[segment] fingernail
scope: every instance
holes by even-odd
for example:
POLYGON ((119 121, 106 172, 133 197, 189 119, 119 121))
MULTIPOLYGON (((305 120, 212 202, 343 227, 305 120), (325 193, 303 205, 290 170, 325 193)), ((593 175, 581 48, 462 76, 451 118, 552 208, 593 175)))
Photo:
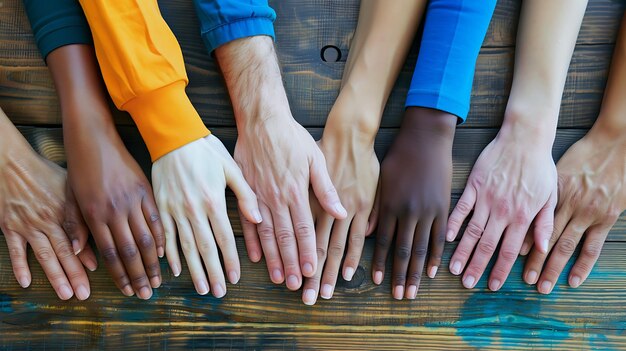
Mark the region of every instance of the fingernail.
POLYGON ((283 279, 283 277, 282 272, 278 269, 276 269, 272 271, 272 281, 277 284, 278 284, 282 283, 283 279))
POLYGON ((461 262, 457 260, 455 261, 454 261, 450 268, 450 272, 455 275, 459 275, 461 272, 461 262))
POLYGON ((581 282, 581 278, 578 276, 572 276, 570 280, 570 286, 574 288, 576 288, 580 286, 581 282))
POLYGON ((417 286, 415 285, 410 285, 407 289, 407 293, 406 291, 407 298, 412 300, 416 298, 417 290, 417 286))
POLYGON ((346 267, 344 271, 344 280, 349 281, 351 281, 354 275, 355 271, 352 267, 346 267))
POLYGON ((450 242, 454 240, 454 232, 452 230, 448 230, 446 234, 446 239, 449 243, 450 242))
POLYGON ((311 289, 307 289, 304 291, 303 298, 303 302, 307 305, 314 305, 316 301, 316 294, 315 290, 311 289))
POLYGON ((528 246, 529 246, 527 242, 524 242, 521 249, 520 254, 524 255, 528 252, 527 249, 528 251, 528 246))
POLYGON ((78 240, 77 239, 73 239, 72 242, 72 247, 75 255, 78 255, 82 250, 82 249, 78 240))
POLYGON ((438 266, 434 266, 429 269, 428 274, 429 278, 435 278, 436 274, 438 270, 438 266))
POLYGON ((329 299, 332 297, 333 293, 333 289, 331 285, 329 284, 324 284, 322 287, 320 296, 324 299, 329 299))
POLYGON ((129 285, 127 285, 122 288, 122 292, 124 295, 129 297, 134 295, 134 292, 131 286, 129 285))
POLYGON ((381 284, 383 279, 383 275, 382 271, 375 271, 373 279, 375 284, 378 285, 380 285, 381 284))
POLYGON ((402 285, 398 285, 394 287, 393 292, 393 298, 397 300, 402 300, 402 298, 404 294, 404 288, 402 285))
POLYGON ((252 211, 252 215, 254 218, 256 222, 256 224, 258 224, 262 222, 262 217, 259 211, 255 209, 255 210, 252 211))
POLYGON ((337 202, 334 207, 335 211, 343 218, 344 218, 347 216, 347 212, 345 208, 340 204, 342 203, 337 202))
POLYGON ((205 295, 209 292, 209 288, 207 282, 205 281, 201 281, 198 283, 197 292, 201 295, 205 295))
POLYGON ((171 265, 172 273, 173 273, 175 277, 177 277, 181 274, 181 270, 180 266, 176 263, 175 263, 171 265))
POLYGON ((91 259, 87 259, 85 263, 85 265, 89 271, 94 272, 97 268, 97 261, 91 259))
POLYGON ((22 276, 18 278, 18 282, 22 288, 27 288, 30 284, 30 280, 29 278, 25 276, 22 276))
POLYGON ((231 284, 237 284, 239 280, 239 276, 237 272, 235 271, 230 271, 228 274, 229 280, 231 284))
POLYGON ((214 287, 213 292, 214 297, 218 298, 222 298, 226 293, 226 291, 223 285, 222 284, 218 284, 214 287))
POLYGON ((89 291, 85 286, 81 285, 77 287, 76 293, 76 297, 80 300, 86 300, 89 296, 89 291))
POLYGON ((501 281, 497 279, 490 280, 489 287, 491 291, 496 291, 500 289, 501 281))
POLYGON ((291 290, 295 290, 299 288, 299 282, 298 278, 294 275, 290 275, 287 279, 287 287, 291 290))
POLYGON ((254 252, 250 252, 249 257, 251 261, 255 263, 259 261, 261 257, 259 252, 257 251, 252 251, 254 252))
POLYGON ((546 253, 548 252, 549 240, 547 239, 545 239, 542 241, 541 248, 542 253, 546 253))
POLYGON ((463 284, 465 288, 469 289, 473 288, 475 281, 475 277, 469 275, 463 279, 463 284))
POLYGON ((310 276, 314 274, 313 268, 312 264, 307 262, 308 263, 304 263, 302 267, 302 271, 303 275, 310 276))
POLYGON ((532 270, 530 270, 527 274, 527 283, 530 284, 536 284, 538 276, 538 274, 536 271, 532 270))
POLYGON ((150 278, 150 281, 152 288, 158 288, 161 284, 161 278, 158 276, 152 276, 154 277, 150 278))
POLYGON ((152 295, 152 290, 148 287, 145 286, 141 288, 138 293, 138 297, 144 300, 149 300, 152 295))
POLYGON ((163 258, 165 253, 164 252, 164 248, 162 247, 158 247, 157 250, 158 256, 159 258, 163 258))
POLYGON ((552 288, 552 284, 551 282, 546 280, 547 281, 542 282, 539 289, 539 292, 543 294, 548 294, 550 293, 552 288))
POLYGON ((62 300, 66 300, 70 299, 73 295, 73 292, 71 288, 67 285, 61 285, 59 288, 59 296, 62 300))

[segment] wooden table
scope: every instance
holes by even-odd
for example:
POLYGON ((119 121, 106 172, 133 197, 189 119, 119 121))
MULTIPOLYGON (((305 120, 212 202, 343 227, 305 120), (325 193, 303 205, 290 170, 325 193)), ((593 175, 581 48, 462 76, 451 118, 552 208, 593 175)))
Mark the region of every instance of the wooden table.
MULTIPOLYGON (((59 301, 32 256, 33 284, 22 290, 14 279, 5 242, 0 239, 0 350, 43 349, 249 349, 342 349, 506 350, 510 349, 557 350, 626 350, 626 216, 622 216, 610 234, 599 261, 586 283, 576 290, 568 287, 564 273, 551 295, 542 296, 520 279, 524 259, 519 259, 501 292, 490 293, 483 278, 474 290, 467 290, 444 268, 434 280, 423 280, 417 300, 396 302, 390 296, 389 275, 382 286, 374 286, 369 275, 374 241, 368 238, 362 264, 352 282, 340 281, 334 298, 309 307, 302 304, 301 294, 270 283, 264 264, 251 264, 246 258, 232 195, 228 203, 242 260, 242 279, 238 285, 229 287, 224 299, 196 295, 186 268, 180 278, 174 278, 163 259, 164 283, 149 302, 121 296, 103 267, 90 275, 92 295, 87 302, 59 301)), ((318 138, 336 96, 358 13, 358 0, 275 0, 277 43, 286 86, 295 118, 318 138)), ((0 105, 38 151, 59 164, 64 164, 59 107, 50 76, 35 46, 27 19, 20 0, 0 0, 0 105)), ((493 138, 500 126, 511 83, 516 29, 520 0, 500 0, 479 58, 472 99, 472 109, 467 122, 458 129, 454 150, 453 203, 458 199, 472 165, 485 145, 493 138)), ((557 159, 593 124, 599 109, 616 34, 625 5, 623 1, 590 0, 568 77, 553 154, 557 159)), ((160 1, 164 16, 181 42, 190 79, 188 93, 204 120, 232 151, 236 136, 229 100, 214 61, 209 57, 200 39, 198 23, 190 0, 160 1)), ((417 55, 414 47, 388 104, 376 145, 377 154, 383 155, 399 125, 403 104, 417 55)), ((145 169, 150 168, 147 153, 130 118, 119 112, 115 117, 125 141, 145 169)), ((446 267, 455 244, 449 244, 443 259, 446 267)))

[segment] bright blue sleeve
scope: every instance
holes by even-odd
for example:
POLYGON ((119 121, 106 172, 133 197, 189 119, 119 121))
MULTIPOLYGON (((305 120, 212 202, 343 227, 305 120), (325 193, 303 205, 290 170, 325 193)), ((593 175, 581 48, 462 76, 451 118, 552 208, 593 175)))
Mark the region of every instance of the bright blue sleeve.
POLYGON ((201 34, 207 48, 211 52, 220 46, 231 41, 241 38, 260 35, 266 35, 274 38, 274 31, 273 22, 276 17, 276 13, 268 4, 268 0, 194 0, 196 11, 200 21, 201 29, 201 34))
POLYGON ((417 62, 405 106, 425 107, 441 110, 457 116, 464 122, 469 111, 471 92, 476 61, 494 11, 497 0, 430 0, 427 9, 423 35, 417 62))

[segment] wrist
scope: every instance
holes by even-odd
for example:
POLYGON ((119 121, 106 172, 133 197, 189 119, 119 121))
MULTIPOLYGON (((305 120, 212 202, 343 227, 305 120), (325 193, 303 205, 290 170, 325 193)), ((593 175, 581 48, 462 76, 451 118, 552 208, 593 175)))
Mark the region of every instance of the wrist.
POLYGON ((524 145, 542 147, 551 150, 555 138, 558 118, 558 109, 527 110, 512 109, 507 106, 503 123, 498 134, 499 138, 511 139, 524 145))
POLYGON ((438 140, 447 144, 451 147, 453 143, 458 117, 449 113, 439 110, 420 107, 408 107, 404 114, 400 130, 401 134, 409 133, 414 136, 422 138, 427 138, 433 140, 438 140))
POLYGON ((623 141, 626 137, 626 118, 614 118, 611 114, 611 116, 601 113, 592 127, 588 133, 588 135, 597 136, 600 140, 611 141, 623 141))

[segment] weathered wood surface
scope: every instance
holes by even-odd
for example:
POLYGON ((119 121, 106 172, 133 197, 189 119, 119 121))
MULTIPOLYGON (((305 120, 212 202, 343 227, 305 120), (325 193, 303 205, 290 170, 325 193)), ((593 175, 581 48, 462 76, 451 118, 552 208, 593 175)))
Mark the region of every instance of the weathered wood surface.
MULTIPOLYGON (((565 273, 550 296, 542 296, 521 281, 522 259, 517 262, 504 288, 498 293, 488 293, 484 277, 474 291, 463 289, 458 278, 441 269, 437 279, 423 281, 417 301, 396 302, 390 298, 390 269, 382 286, 373 286, 369 272, 374 240, 367 239, 365 254, 353 282, 340 281, 334 298, 308 308, 301 303, 300 292, 290 292, 283 286, 275 286, 269 281, 264 264, 251 264, 246 258, 233 196, 229 192, 228 205, 242 260, 242 280, 221 300, 196 295, 186 268, 180 278, 173 278, 163 259, 164 283, 149 302, 121 296, 102 267, 90 275, 93 296, 86 302, 58 301, 32 256, 33 287, 21 290, 13 276, 4 239, 0 241, 0 350, 47 349, 99 350, 104 349, 265 349, 308 350, 380 349, 401 350, 420 348, 427 350, 626 350, 626 257, 626 213, 622 215, 609 236, 600 260, 586 283, 578 289, 567 288, 565 273)), ((317 138, 335 98, 357 16, 359 0, 270 0, 279 15, 276 25, 278 51, 294 116, 317 138), (319 52, 326 44, 338 47, 342 57, 338 62, 323 62, 319 52)), ((64 164, 64 151, 61 145, 60 112, 53 84, 33 41, 31 31, 20 0, 0 0, 0 104, 37 151, 57 163, 64 164)), ((459 127, 454 146, 453 204, 457 201, 475 158, 496 133, 500 124, 511 84, 515 37, 521 0, 500 0, 479 57, 468 123, 459 127)), ((590 0, 568 77, 553 154, 556 160, 592 125, 598 112, 617 30, 626 2, 615 0, 590 0)), ((204 120, 231 151, 237 136, 229 101, 216 66, 202 45, 191 1, 159 1, 163 14, 182 44, 190 82, 188 93, 204 120)), ((377 154, 382 157, 395 136, 417 53, 415 44, 391 96, 376 143, 377 154)), ((115 115, 126 145, 149 173, 149 155, 130 119, 123 112, 115 115)), ((447 245, 444 264, 448 261, 455 244, 447 245)))
MULTIPOLYGON (((358 1, 306 0, 272 1, 278 15, 276 26, 277 44, 285 81, 294 117, 304 125, 310 127, 322 127, 338 92, 341 76, 358 12, 358 1), (340 49, 343 59, 338 62, 323 62, 319 51, 326 45, 334 45, 340 49)), ((60 124, 60 111, 50 77, 32 39, 31 31, 20 0, 4 0, 0 9, 0 105, 16 124, 60 124)), ((579 128, 591 126, 598 112, 617 28, 625 5, 623 1, 596 0, 590 2, 567 81, 559 126, 579 128)), ((497 127, 501 123, 512 75, 513 47, 520 4, 519 0, 501 0, 498 6, 478 62, 472 101, 472 108, 467 122, 459 128, 482 127, 497 127)), ((191 1, 161 1, 162 12, 180 41, 184 54, 190 79, 188 93, 206 123, 212 126, 233 126, 232 109, 215 62, 208 54, 200 38, 198 25, 191 1)), ((399 126, 405 97, 417 55, 415 45, 393 91, 382 125, 389 128, 399 126)), ((130 120, 124 113, 116 115, 119 123, 130 124, 130 120)))

